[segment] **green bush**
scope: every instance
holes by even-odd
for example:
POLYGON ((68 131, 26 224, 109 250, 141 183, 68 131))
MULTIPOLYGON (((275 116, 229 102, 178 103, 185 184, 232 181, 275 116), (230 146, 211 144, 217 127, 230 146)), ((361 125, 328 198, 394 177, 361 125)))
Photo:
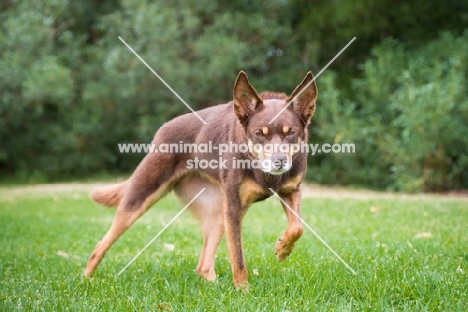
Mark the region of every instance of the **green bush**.
POLYGON ((363 76, 352 80, 351 93, 346 97, 338 92, 334 76, 330 74, 321 80, 321 96, 316 117, 317 127, 313 127, 313 132, 322 142, 353 142, 356 146, 356 153, 352 155, 329 155, 320 157, 312 168, 311 177, 321 182, 334 183, 360 184, 402 191, 438 191, 468 186, 468 87, 466 83, 468 74, 468 31, 462 36, 456 37, 448 33, 420 48, 410 49, 403 44, 393 40, 388 41, 373 50, 372 55, 362 66, 363 76))

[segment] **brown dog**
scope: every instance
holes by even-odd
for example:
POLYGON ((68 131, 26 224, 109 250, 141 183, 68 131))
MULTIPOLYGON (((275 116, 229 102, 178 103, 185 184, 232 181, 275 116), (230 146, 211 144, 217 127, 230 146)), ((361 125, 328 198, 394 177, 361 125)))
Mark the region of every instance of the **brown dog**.
MULTIPOLYGON (((252 203, 266 199, 272 195, 270 188, 277 192, 296 213, 300 213, 301 195, 299 187, 305 175, 307 153, 287 148, 278 150, 256 148, 247 150, 232 148, 219 157, 219 152, 204 152, 193 150, 183 153, 148 153, 128 180, 120 184, 94 190, 91 195, 93 200, 105 206, 118 206, 112 226, 95 248, 84 272, 87 277, 91 275, 113 243, 152 205, 172 190, 185 202, 189 202, 203 188, 207 188, 189 207, 200 220, 204 238, 203 246, 196 273, 212 282, 216 277, 214 266, 216 250, 224 232, 226 233, 235 287, 247 288, 248 276, 241 242, 241 224, 244 214, 252 203), (218 168, 196 166, 195 160, 204 160, 208 163, 215 164, 220 161, 218 168), (261 164, 256 167, 248 164, 261 164)), ((213 146, 224 144, 264 147, 268 145, 287 146, 308 141, 307 126, 315 110, 317 91, 314 81, 301 93, 302 89, 313 80, 312 73, 308 73, 302 82, 288 98, 284 93, 264 92, 260 94, 251 86, 245 73, 240 71, 234 86, 234 100, 229 103, 208 108, 197 112, 208 124, 204 124, 192 113, 180 116, 165 124, 157 131, 152 142, 156 146, 173 143, 205 144, 210 141, 213 146), (294 101, 273 122, 269 123, 290 100, 294 101)), ((303 231, 301 221, 282 203, 289 221, 288 227, 275 246, 277 258, 280 262, 289 255, 303 231)))

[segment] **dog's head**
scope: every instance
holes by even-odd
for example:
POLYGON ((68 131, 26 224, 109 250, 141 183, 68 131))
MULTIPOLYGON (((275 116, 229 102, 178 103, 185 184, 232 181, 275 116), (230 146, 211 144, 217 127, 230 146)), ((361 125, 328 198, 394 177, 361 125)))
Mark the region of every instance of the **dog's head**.
POLYGON ((308 72, 306 76, 289 97, 284 94, 265 92, 259 95, 249 82, 246 74, 241 70, 236 80, 234 87, 234 111, 241 124, 246 132, 251 154, 262 162, 262 171, 275 175, 279 175, 291 169, 294 154, 298 152, 300 144, 306 137, 308 124, 315 110, 315 104, 317 96, 317 88, 312 73, 308 72))

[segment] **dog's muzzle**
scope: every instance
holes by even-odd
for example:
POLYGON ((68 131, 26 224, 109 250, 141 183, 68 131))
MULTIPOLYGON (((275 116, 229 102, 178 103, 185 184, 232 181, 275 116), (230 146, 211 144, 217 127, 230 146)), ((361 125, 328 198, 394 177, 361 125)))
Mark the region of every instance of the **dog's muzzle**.
POLYGON ((262 170, 267 173, 273 174, 274 175, 278 175, 282 174, 287 171, 291 168, 291 161, 288 156, 284 155, 273 155, 269 157, 268 157, 262 161, 262 170))
POLYGON ((279 156, 273 156, 271 157, 271 161, 273 169, 277 170, 281 170, 282 169, 288 165, 288 160, 287 156, 281 155, 279 156))

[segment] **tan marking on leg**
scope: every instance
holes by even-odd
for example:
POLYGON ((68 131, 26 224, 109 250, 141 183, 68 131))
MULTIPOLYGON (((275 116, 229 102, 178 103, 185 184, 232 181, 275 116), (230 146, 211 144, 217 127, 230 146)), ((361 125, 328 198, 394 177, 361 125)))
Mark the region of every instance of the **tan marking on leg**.
POLYGON ((125 211, 120 205, 114 218, 114 220, 110 228, 103 238, 96 246, 87 264, 84 274, 86 277, 90 277, 101 261, 105 254, 113 244, 146 210, 143 203, 140 208, 136 211, 125 211))
POLYGON ((233 274, 233 282, 235 287, 244 291, 247 291, 249 287, 248 284, 248 272, 246 266, 245 259, 242 246, 242 218, 243 212, 238 212, 238 214, 234 216, 229 212, 226 211, 230 208, 225 207, 226 210, 225 215, 225 226, 227 241, 229 252, 229 258, 233 274))
MULTIPOLYGON (((224 220, 222 210, 221 206, 218 213, 201 214, 200 219, 204 240, 203 246, 199 261, 196 270, 197 274, 209 281, 213 281, 216 279, 215 264, 215 258, 217 249, 220 241, 224 233, 224 220)), ((200 211, 205 207, 195 207, 200 211)))
POLYGON ((250 179, 247 179, 243 181, 242 182, 239 189, 239 193, 241 201, 242 206, 244 207, 254 202, 259 198, 263 196, 266 192, 264 188, 254 181, 250 179))
POLYGON ((289 194, 291 193, 298 188, 299 184, 302 182, 304 174, 300 174, 293 177, 289 180, 287 181, 280 187, 279 194, 289 194))
MULTIPOLYGON (((302 222, 300 220, 283 202, 282 204, 283 208, 287 216, 288 220, 288 226, 286 230, 278 241, 275 245, 275 248, 278 261, 281 261, 291 254, 296 242, 301 236, 303 232, 302 222)), ((287 196, 283 197, 283 200, 294 210, 296 214, 300 216, 300 208, 301 194, 299 188, 292 193, 287 196)))
POLYGON ((196 269, 196 273, 208 281, 213 281, 216 279, 215 264, 215 256, 220 241, 224 233, 224 217, 223 213, 224 201, 225 196, 220 187, 212 183, 203 177, 193 176, 182 179, 174 186, 174 190, 180 199, 185 202, 189 201, 197 194, 199 189, 206 187, 206 191, 192 203, 189 208, 192 213, 200 220, 204 240, 199 262, 196 269))
MULTIPOLYGON (((149 207, 165 195, 167 194, 168 190, 167 191, 168 184, 165 184, 143 201, 143 203, 136 209, 127 209, 127 203, 129 198, 124 198, 120 203, 117 209, 112 225, 101 241, 96 246, 88 261, 84 274, 86 277, 90 277, 101 261, 106 253, 119 237, 140 217, 146 212, 149 207)), ((131 196, 131 193, 127 193, 126 196, 131 196)))

